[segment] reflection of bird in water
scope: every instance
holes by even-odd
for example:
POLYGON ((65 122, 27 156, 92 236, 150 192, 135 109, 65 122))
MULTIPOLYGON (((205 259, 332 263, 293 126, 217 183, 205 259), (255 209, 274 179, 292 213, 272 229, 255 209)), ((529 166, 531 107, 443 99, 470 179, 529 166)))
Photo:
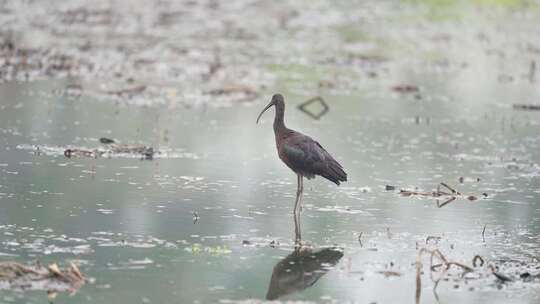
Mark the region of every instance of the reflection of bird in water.
POLYGON ((262 110, 257 119, 258 122, 263 113, 272 106, 276 106, 275 116, 273 125, 278 153, 281 160, 292 170, 297 174, 298 180, 298 185, 294 211, 295 216, 300 207, 303 189, 303 177, 311 179, 318 175, 323 177, 339 185, 342 182, 347 180, 347 176, 342 167, 319 143, 308 136, 293 130, 286 128, 284 121, 284 112, 285 108, 284 99, 281 94, 274 94, 270 103, 262 110))
POLYGON ((301 247, 297 247, 292 253, 275 265, 266 297, 269 300, 274 300, 282 296, 303 290, 313 285, 332 267, 337 264, 343 255, 341 249, 337 248, 326 248, 315 251, 301 247))
POLYGON ((273 269, 272 275, 266 299, 270 300, 274 300, 282 296, 303 290, 313 285, 343 257, 343 252, 341 248, 333 247, 316 250, 301 245, 300 222, 294 217, 296 240, 297 245, 294 251, 275 265, 273 269))

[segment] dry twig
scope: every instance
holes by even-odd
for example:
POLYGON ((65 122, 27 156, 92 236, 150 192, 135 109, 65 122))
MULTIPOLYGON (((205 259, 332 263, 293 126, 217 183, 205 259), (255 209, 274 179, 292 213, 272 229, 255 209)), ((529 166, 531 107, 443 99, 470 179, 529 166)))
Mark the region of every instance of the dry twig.
POLYGON ((423 254, 430 254, 430 277, 434 284, 433 290, 436 296, 436 289, 440 281, 446 274, 451 267, 454 266, 461 268, 463 271, 462 276, 469 272, 474 272, 473 268, 458 262, 453 261, 449 261, 438 249, 432 250, 421 248, 417 255, 416 262, 416 294, 415 298, 417 304, 420 302, 421 290, 421 270, 422 266, 421 261, 423 254), (439 274, 438 278, 434 278, 434 272, 439 272, 438 269, 442 268, 439 274), (435 258, 441 262, 437 264, 434 264, 435 258))
MULTIPOLYGON (((426 192, 427 191, 422 191, 400 190, 399 194, 402 196, 420 196, 437 198, 442 197, 446 197, 444 202, 442 204, 438 198, 436 201, 437 207, 441 208, 457 199, 459 197, 465 197, 462 193, 456 190, 447 184, 442 181, 437 187, 436 191, 426 192), (441 186, 447 189, 449 192, 441 190, 441 186)), ((477 197, 473 195, 468 195, 466 198, 470 201, 477 200, 477 197)), ((487 194, 483 196, 487 198, 487 194)))

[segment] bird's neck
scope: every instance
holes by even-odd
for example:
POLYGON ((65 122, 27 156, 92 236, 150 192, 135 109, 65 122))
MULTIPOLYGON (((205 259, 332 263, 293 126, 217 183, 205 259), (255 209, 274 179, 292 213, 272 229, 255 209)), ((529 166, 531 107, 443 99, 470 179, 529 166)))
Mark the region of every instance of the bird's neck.
POLYGON ((284 122, 284 106, 276 106, 276 109, 274 121, 273 125, 274 131, 276 135, 282 132, 287 129, 284 122))

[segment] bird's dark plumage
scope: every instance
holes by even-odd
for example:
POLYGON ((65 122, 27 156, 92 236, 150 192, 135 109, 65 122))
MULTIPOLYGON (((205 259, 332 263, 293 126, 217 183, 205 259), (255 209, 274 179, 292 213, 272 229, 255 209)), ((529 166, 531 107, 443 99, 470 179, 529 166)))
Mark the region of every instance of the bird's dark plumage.
POLYGON ((342 182, 347 180, 347 175, 340 164, 316 141, 310 137, 301 133, 287 128, 284 123, 284 112, 285 108, 284 99, 281 94, 275 94, 270 102, 260 114, 258 120, 264 111, 274 105, 276 108, 276 113, 274 121, 274 131, 276 139, 276 145, 280 159, 291 169, 299 175, 311 179, 318 175, 323 177, 339 185, 342 182))
POLYGON ((314 178, 317 174, 339 185, 343 181, 347 181, 347 176, 342 167, 319 143, 308 136, 292 130, 288 136, 278 143, 278 150, 279 156, 285 164, 295 172, 309 179, 314 178))

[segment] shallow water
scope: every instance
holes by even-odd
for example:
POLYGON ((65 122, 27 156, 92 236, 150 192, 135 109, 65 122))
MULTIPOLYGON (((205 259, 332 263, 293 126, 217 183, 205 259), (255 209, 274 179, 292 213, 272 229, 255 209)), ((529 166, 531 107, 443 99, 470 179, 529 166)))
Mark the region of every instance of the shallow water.
MULTIPOLYGON (((2 92, 7 99, 0 117, 4 150, 0 164, 2 252, 3 259, 56 261, 79 259, 83 271, 97 282, 86 286, 72 297, 58 297, 58 301, 178 302, 265 299, 274 265, 293 251, 294 223, 291 215, 296 178, 276 157, 269 113, 258 126, 254 122, 261 105, 219 109, 209 108, 171 111, 161 108, 122 107, 89 99, 72 100, 61 97, 29 96, 28 85, 3 85, 2 92), (184 157, 158 158, 150 161, 133 158, 67 158, 48 146, 100 147, 97 139, 104 136, 186 153, 184 157)), ((413 301, 416 248, 437 245, 448 258, 469 264, 477 253, 490 260, 509 259, 528 262, 537 255, 539 243, 538 143, 540 139, 533 131, 539 120, 535 112, 518 112, 502 105, 495 109, 488 103, 473 117, 457 113, 444 118, 430 112, 430 102, 393 98, 370 99, 363 96, 327 98, 332 110, 318 122, 293 108, 299 98, 291 94, 287 120, 291 126, 313 135, 346 167, 350 180, 339 187, 320 179, 307 182, 302 217, 302 240, 316 249, 335 245, 343 251, 343 258, 311 288, 289 295, 287 299, 314 301, 394 302, 413 301), (462 192, 480 197, 476 202, 461 198, 439 209, 434 198, 401 197, 397 190, 417 188, 432 191, 441 180, 462 192), (401 105, 411 113, 382 110, 380 105, 401 105), (402 276, 387 278, 378 271, 398 271, 402 276), (385 191, 386 184, 396 186, 397 191, 385 191), (428 236, 442 237, 438 242, 427 241, 428 236), (482 229, 486 226, 483 243, 482 229)), ((512 283, 499 287, 494 276, 465 283, 440 283, 438 296, 445 301, 475 302, 486 296, 496 302, 535 302, 539 295, 537 283, 512 283)), ((3 294, 4 300, 42 302, 42 292, 3 294)), ((464 104, 457 101, 442 103, 439 111, 458 111, 464 104)), ((435 302, 426 276, 422 301, 435 302)), ((37 91, 56 85, 47 82, 29 86, 37 91)))
MULTIPOLYGON (((442 9, 432 4, 420 7, 389 2, 372 3, 341 18, 324 18, 328 24, 312 24, 309 17, 319 17, 326 8, 339 15, 348 9, 321 2, 309 10, 297 12, 289 28, 279 30, 276 41, 292 41, 289 51, 306 57, 299 58, 278 48, 269 50, 263 60, 258 52, 269 42, 265 33, 279 26, 262 19, 250 28, 234 15, 246 7, 233 5, 222 18, 236 27, 256 33, 242 57, 233 52, 244 46, 242 31, 194 50, 195 63, 187 56, 175 64, 188 64, 181 74, 206 73, 199 65, 207 66, 213 43, 223 46, 222 59, 226 67, 215 82, 192 81, 172 93, 166 90, 182 79, 148 68, 138 80, 150 86, 142 95, 113 98, 96 93, 96 87, 111 85, 113 67, 123 60, 121 47, 107 46, 116 55, 74 54, 105 66, 91 73, 74 76, 35 74, 31 82, 17 83, 8 78, 0 87, 0 259, 26 262, 38 259, 45 262, 76 260, 85 274, 95 279, 72 296, 61 294, 55 302, 153 303, 263 302, 270 291, 272 278, 283 280, 290 290, 278 299, 310 302, 403 303, 415 302, 416 258, 419 248, 439 249, 448 259, 471 266, 474 255, 480 255, 514 281, 501 284, 485 265, 460 279, 460 270, 451 270, 436 289, 440 302, 538 303, 540 296, 540 281, 520 279, 521 273, 537 274, 540 224, 540 135, 540 112, 514 110, 512 104, 532 103, 540 97, 538 81, 529 77, 529 63, 536 58, 537 30, 533 30, 535 5, 528 11, 518 6, 487 8, 482 22, 470 22, 474 13, 454 7, 442 9), (257 126, 254 120, 273 92, 280 90, 287 99, 286 121, 290 127, 315 137, 345 168, 350 180, 339 187, 319 178, 305 182, 304 207, 301 220, 302 241, 309 249, 294 253, 295 224, 292 215, 297 177, 280 162, 276 154, 269 110, 257 126), (102 137, 112 138, 124 144, 152 146, 157 153, 152 161, 136 155, 108 154, 101 158, 64 157, 64 149, 106 149, 98 140, 102 137), (223 84, 245 68, 252 72, 239 82, 257 90, 258 97, 239 102, 232 96, 213 97, 200 92, 223 84), (398 192, 402 189, 420 192, 433 192, 442 181, 464 194, 439 209, 435 198, 416 195, 405 197, 398 192), (295 107, 313 95, 323 96, 331 110, 319 120, 313 120, 295 107), (401 85, 419 85, 418 92, 400 93, 391 88, 401 85), (82 94, 67 94, 72 83, 82 83, 82 94), (313 43, 322 37, 334 43, 332 49, 313 43), (367 23, 364 31, 350 25, 358 20, 367 23), (505 17, 507 28, 491 27, 505 17), (322 25, 331 29, 315 36, 322 25), (387 17, 389 22, 385 28, 377 26, 387 17)), ((437 303, 429 273, 429 257, 423 258, 421 303, 437 303)), ((4 292, 2 302, 43 303, 46 292, 4 292)), ((159 29, 154 55, 183 42, 158 38, 183 24, 159 29)), ((7 24, 25 33, 16 13, 7 24)), ((55 38, 72 47, 78 42, 66 36, 55 38)), ((88 27, 57 27, 63 31, 87 31, 88 27)), ((136 73, 133 55, 123 68, 136 73)), ((36 47, 46 47, 57 40, 42 39, 36 47)), ((256 17, 264 7, 249 6, 256 17)), ((200 29, 203 33, 214 29, 211 22, 200 29)), ((153 68, 169 60, 158 56, 153 68)), ((115 23, 114 31, 131 29, 115 23)), ((176 33, 181 37, 192 35, 189 31, 176 33)), ((44 11, 36 10, 27 14, 39 16, 44 11)))

